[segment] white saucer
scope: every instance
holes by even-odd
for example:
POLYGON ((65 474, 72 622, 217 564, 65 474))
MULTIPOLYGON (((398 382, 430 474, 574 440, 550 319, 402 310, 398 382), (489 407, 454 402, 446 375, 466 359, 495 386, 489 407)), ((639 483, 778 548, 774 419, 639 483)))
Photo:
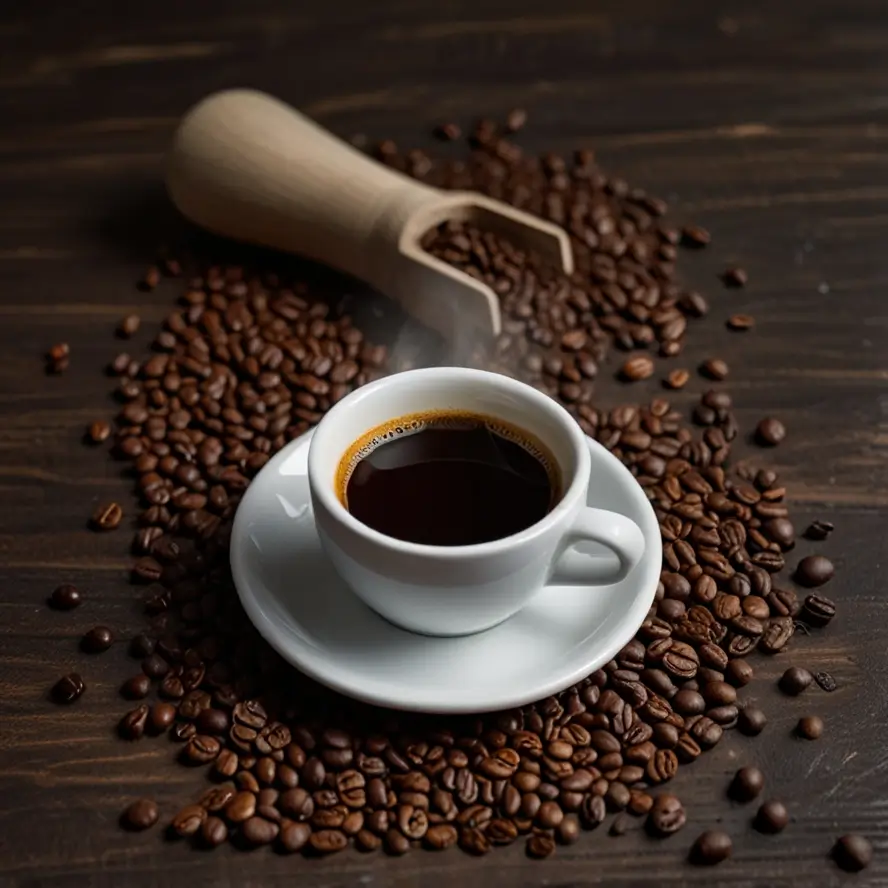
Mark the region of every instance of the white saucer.
MULTIPOLYGON (((637 521, 648 542, 643 560, 622 583, 606 587, 547 586, 518 614, 488 631, 467 637, 439 638, 415 635, 390 624, 361 602, 337 575, 320 548, 310 504, 306 467, 311 431, 282 449, 254 479, 238 508, 231 538, 231 565, 240 600, 256 628, 283 657, 307 675, 337 691, 366 702, 394 708, 429 712, 468 713, 512 708, 536 701, 570 686, 609 661, 633 637, 653 601, 661 569, 661 538, 654 511, 629 472, 616 458, 594 442, 589 442, 593 461, 589 505, 621 512, 637 521)), ((613 556, 591 543, 583 550, 604 557, 613 556)))

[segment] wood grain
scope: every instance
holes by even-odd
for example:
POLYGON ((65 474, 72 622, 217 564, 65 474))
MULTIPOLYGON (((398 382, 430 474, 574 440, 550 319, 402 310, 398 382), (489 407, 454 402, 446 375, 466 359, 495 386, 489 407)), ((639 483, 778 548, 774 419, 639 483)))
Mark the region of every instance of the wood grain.
MULTIPOLYGON (((643 885, 826 886, 851 884, 825 857, 836 835, 861 830, 875 841, 876 862, 854 885, 888 885, 888 769, 880 733, 888 720, 884 572, 888 563, 888 251, 888 19, 879 0, 810 0, 805 4, 707 2, 455 0, 436 5, 395 0, 294 4, 279 0, 69 4, 56 2, 5 5, 0 27, 0 589, 0 885, 266 885, 285 880, 314 888, 357 886, 639 886, 643 885), (132 286, 158 243, 175 237, 179 226, 160 189, 162 155, 178 116, 203 94, 237 85, 278 94, 344 137, 356 132, 429 147, 432 124, 527 107, 531 123, 521 140, 530 150, 566 150, 592 144, 606 168, 669 199, 676 222, 695 219, 713 231, 713 245, 702 254, 681 257, 684 276, 712 299, 713 314, 693 327, 686 351, 630 397, 653 396, 667 370, 718 355, 731 365, 730 388, 747 432, 763 414, 779 415, 790 429, 785 445, 764 454, 745 444, 738 453, 779 469, 789 487, 797 528, 820 516, 836 522, 834 537, 815 548, 836 559, 839 571, 830 588, 842 610, 828 630, 794 642, 793 653, 762 662, 747 697, 765 705, 771 724, 756 742, 734 735, 679 776, 675 787, 690 808, 690 824, 674 841, 655 842, 636 829, 620 840, 589 834, 545 863, 531 863, 518 846, 476 861, 457 852, 306 860, 266 853, 196 852, 163 839, 159 830, 133 837, 117 829, 118 812, 135 795, 154 795, 167 815, 201 791, 202 777, 173 763, 174 747, 160 740, 123 744, 112 731, 122 707, 116 688, 135 669, 122 644, 87 662, 76 646, 81 632, 98 622, 113 626, 122 640, 141 626, 140 593, 127 584, 127 535, 89 533, 85 522, 97 501, 116 496, 132 513, 128 484, 101 451, 80 443, 86 423, 113 413, 102 366, 121 347, 112 334, 119 316, 136 309, 145 321, 132 349, 142 348, 175 295, 168 286, 146 295, 132 286), (725 801, 727 775, 746 761, 763 765, 770 793, 788 801, 794 823, 779 837, 761 838, 748 827, 751 810, 725 801), (683 860, 692 837, 720 819, 735 837, 735 857, 714 872, 694 871, 683 860), (780 700, 772 682, 789 661, 832 671, 840 685, 836 693, 780 700), (64 670, 82 670, 90 689, 79 705, 61 711, 47 702, 46 689, 64 670), (89 601, 69 615, 50 611, 43 599, 63 579, 83 586, 89 601), (797 717, 810 711, 826 718, 825 739, 804 745, 788 735, 797 717), (72 344, 71 368, 60 378, 44 376, 42 354, 57 340, 72 344), (722 291, 715 276, 731 262, 748 268, 751 283, 745 291, 722 291), (757 316, 754 333, 728 333, 723 319, 739 309, 757 316)), ((686 407, 705 385, 697 379, 674 400, 686 407)), ((601 389, 605 401, 631 395, 612 384, 601 389)))

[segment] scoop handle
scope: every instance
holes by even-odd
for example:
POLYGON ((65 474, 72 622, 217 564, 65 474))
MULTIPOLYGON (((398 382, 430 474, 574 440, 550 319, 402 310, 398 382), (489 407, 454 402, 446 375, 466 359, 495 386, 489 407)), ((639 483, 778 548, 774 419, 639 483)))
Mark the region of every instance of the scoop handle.
POLYGON ((238 240, 296 253, 377 285, 386 278, 387 267, 397 262, 402 228, 414 211, 439 199, 440 193, 376 163, 277 99, 253 90, 228 90, 211 95, 192 108, 179 123, 167 161, 167 188, 174 203, 187 218, 212 232, 238 240))

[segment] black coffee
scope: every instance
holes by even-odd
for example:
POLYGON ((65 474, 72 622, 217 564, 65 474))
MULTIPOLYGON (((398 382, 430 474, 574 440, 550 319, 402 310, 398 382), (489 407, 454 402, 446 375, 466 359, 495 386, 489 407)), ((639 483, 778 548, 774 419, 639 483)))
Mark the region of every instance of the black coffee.
POLYGON ((374 529, 401 541, 441 546, 471 545, 497 540, 525 530, 545 516, 560 497, 560 483, 554 458, 534 437, 502 421, 481 415, 439 412, 402 417, 368 432, 350 448, 339 467, 337 486, 340 498, 354 517, 374 529))

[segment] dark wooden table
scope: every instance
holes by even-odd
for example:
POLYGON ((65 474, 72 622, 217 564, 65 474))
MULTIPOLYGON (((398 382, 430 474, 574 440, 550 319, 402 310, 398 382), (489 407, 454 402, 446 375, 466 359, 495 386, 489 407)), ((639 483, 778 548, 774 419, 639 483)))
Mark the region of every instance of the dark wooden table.
MULTIPOLYGON (((296 3, 279 0, 121 3, 13 3, 0 16, 0 615, 0 885, 298 884, 305 886, 524 886, 648 885, 815 886, 888 884, 888 718, 885 584, 888 544, 888 13, 880 0, 810 0, 806 3, 630 0, 475 0, 296 3), (99 498, 129 498, 129 488, 110 461, 79 441, 86 422, 112 413, 101 369, 115 350, 112 329, 127 309, 138 309, 148 326, 167 311, 172 293, 142 294, 132 285, 171 225, 161 186, 161 156, 178 115, 206 92, 240 84, 276 93, 338 131, 428 145, 431 125, 526 106, 532 122, 522 140, 530 148, 564 150, 591 143, 607 168, 668 198, 678 221, 694 218, 712 229, 715 243, 706 253, 681 260, 685 277, 712 297, 715 312, 692 332, 682 366, 716 353, 732 364, 731 387, 747 432, 764 413, 782 416, 790 430, 785 446, 756 457, 782 471, 799 529, 816 516, 834 520, 838 530, 819 550, 835 558, 840 572, 830 588, 842 609, 829 630, 794 642, 793 652, 763 664, 746 697, 762 701, 772 718, 757 742, 733 734, 694 766, 683 769, 676 786, 691 810, 683 836, 657 843, 636 830, 619 840, 591 834, 542 865, 525 859, 521 845, 477 861, 458 852, 398 859, 349 853, 322 862, 224 849, 205 854, 162 841, 160 829, 138 836, 122 834, 115 823, 122 806, 135 795, 153 794, 168 814, 198 792, 202 778, 173 764, 170 747, 162 741, 125 745, 113 736, 119 681, 131 671, 122 646, 86 665, 76 647, 80 632, 101 621, 127 637, 143 622, 127 573, 126 536, 90 534, 84 521, 99 498), (741 762, 763 765, 771 793, 788 800, 794 821, 782 836, 762 839, 748 828, 750 812, 724 800, 726 777, 741 762), (735 856, 715 872, 692 870, 683 860, 691 836, 720 820, 735 836, 735 856), (832 671, 841 689, 796 700, 779 699, 772 682, 789 661, 832 671), (876 844, 876 864, 853 880, 825 859, 834 837, 849 830, 866 833, 876 844), (91 692, 75 707, 61 711, 46 700, 47 687, 66 669, 77 666, 86 672, 91 692), (65 579, 88 589, 89 603, 71 615, 52 612, 43 603, 48 591, 65 579), (809 745, 788 736, 796 717, 809 711, 826 717, 826 737, 809 745), (71 370, 57 379, 44 376, 42 353, 60 339, 72 344, 71 370), (715 274, 729 262, 743 263, 751 278, 745 291, 722 291, 715 274), (726 332, 722 319, 734 309, 754 313, 759 327, 745 337, 726 332)), ((698 379, 678 400, 685 405, 703 386, 698 379)))

